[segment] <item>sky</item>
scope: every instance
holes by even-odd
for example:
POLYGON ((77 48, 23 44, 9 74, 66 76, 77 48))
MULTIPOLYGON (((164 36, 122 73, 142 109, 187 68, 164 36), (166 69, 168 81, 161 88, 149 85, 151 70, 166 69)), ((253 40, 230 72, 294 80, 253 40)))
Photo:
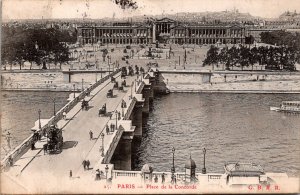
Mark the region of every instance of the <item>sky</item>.
POLYGON ((159 15, 163 13, 168 14, 175 14, 181 12, 206 12, 221 11, 238 9, 242 13, 249 13, 254 16, 258 16, 266 18, 275 18, 287 10, 292 11, 296 10, 300 14, 300 0, 135 0, 139 8, 136 10, 122 10, 120 7, 113 3, 113 0, 2 0, 2 19, 44 19, 49 18, 53 19, 58 18, 81 18, 86 17, 94 19, 108 17, 114 17, 118 18, 127 17, 138 15, 159 15))

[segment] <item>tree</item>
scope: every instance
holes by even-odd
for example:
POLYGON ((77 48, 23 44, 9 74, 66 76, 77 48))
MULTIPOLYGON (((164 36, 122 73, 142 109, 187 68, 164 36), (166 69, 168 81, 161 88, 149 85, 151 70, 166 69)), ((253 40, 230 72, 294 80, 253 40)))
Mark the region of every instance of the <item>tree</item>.
POLYGON ((213 70, 214 68, 214 64, 217 64, 218 62, 218 52, 219 48, 213 45, 212 44, 210 48, 207 52, 207 54, 205 60, 203 62, 203 66, 208 65, 213 65, 213 70))
POLYGON ((20 64, 20 70, 24 61, 29 61, 31 64, 30 68, 32 67, 32 63, 41 64, 45 60, 56 63, 63 63, 69 60, 69 52, 66 46, 65 42, 70 41, 70 37, 67 38, 66 32, 61 32, 57 29, 53 28, 49 29, 33 28, 15 27, 6 27, 1 31, 5 34, 2 37, 2 48, 1 52, 3 61, 7 63, 16 63, 20 64))

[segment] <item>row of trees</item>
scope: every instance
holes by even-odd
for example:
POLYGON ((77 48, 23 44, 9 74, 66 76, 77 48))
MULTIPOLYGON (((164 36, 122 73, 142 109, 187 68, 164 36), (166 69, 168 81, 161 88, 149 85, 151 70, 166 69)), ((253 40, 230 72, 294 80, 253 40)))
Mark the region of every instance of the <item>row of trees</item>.
POLYGON ((295 67, 295 63, 300 60, 300 55, 299 51, 292 47, 279 46, 279 47, 266 46, 254 47, 250 48, 242 45, 238 46, 234 46, 230 48, 226 47, 221 49, 213 45, 212 45, 208 51, 205 59, 202 66, 209 65, 217 65, 221 64, 225 65, 227 70, 233 69, 233 67, 241 67, 242 71, 246 67, 252 66, 252 71, 254 65, 257 64, 264 66, 266 69, 277 70, 287 70, 292 71, 296 70, 295 67))
MULTIPOLYGON (((30 61, 28 62, 39 64, 37 65, 48 63, 61 64, 69 60, 69 51, 66 42, 76 42, 76 35, 71 34, 67 31, 61 31, 55 28, 45 29, 19 28, 9 27, 3 27, 2 30, 2 43, 1 48, 2 64, 20 64, 20 70, 24 61, 30 61)), ((42 68, 46 68, 45 66, 42 68)))
POLYGON ((285 45, 289 47, 291 47, 298 51, 300 51, 300 33, 296 33, 288 32, 280 30, 281 31, 263 32, 260 34, 261 38, 261 41, 268 44, 280 46, 285 45))

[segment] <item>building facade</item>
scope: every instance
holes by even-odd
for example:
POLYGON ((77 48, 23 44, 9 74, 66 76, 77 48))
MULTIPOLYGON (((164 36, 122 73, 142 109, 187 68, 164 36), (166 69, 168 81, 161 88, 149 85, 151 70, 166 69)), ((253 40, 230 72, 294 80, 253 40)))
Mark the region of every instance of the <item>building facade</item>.
POLYGON ((152 19, 142 24, 126 23, 115 23, 111 25, 93 26, 82 26, 78 27, 78 41, 81 45, 88 44, 130 44, 147 44, 159 42, 159 43, 174 44, 213 44, 217 43, 224 44, 233 44, 244 43, 245 39, 245 27, 238 25, 224 25, 220 24, 212 25, 186 23, 182 23, 166 18, 161 19, 152 19))

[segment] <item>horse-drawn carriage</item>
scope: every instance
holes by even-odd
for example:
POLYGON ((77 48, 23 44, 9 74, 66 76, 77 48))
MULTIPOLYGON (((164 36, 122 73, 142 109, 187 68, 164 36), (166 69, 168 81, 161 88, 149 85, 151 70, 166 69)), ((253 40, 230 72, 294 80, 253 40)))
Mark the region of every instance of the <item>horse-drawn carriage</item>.
POLYGON ((119 87, 118 81, 117 83, 116 81, 113 88, 116 89, 120 88, 119 87))
POLYGON ((82 102, 81 109, 83 110, 85 107, 85 111, 86 109, 87 111, 89 106, 88 101, 84 100, 82 102))
POLYGON ((132 67, 130 65, 129 68, 129 76, 133 76, 134 75, 134 71, 132 67))
POLYGON ((119 92, 120 91, 124 91, 124 89, 123 85, 122 85, 118 87, 119 92))
POLYGON ((116 81, 116 77, 115 79, 112 75, 111 77, 111 81, 112 83, 116 81))
POLYGON ((122 80, 121 86, 126 87, 126 80, 124 80, 123 82, 122 80))
POLYGON ((63 144, 63 141, 62 130, 53 125, 52 125, 47 132, 47 144, 44 144, 43 148, 44 150, 44 152, 51 153, 57 153, 61 152, 63 144))
POLYGON ((99 109, 98 117, 99 116, 100 118, 101 115, 105 116, 107 114, 106 109, 106 104, 104 104, 101 109, 99 109))
POLYGON ((111 89, 107 92, 107 96, 105 97, 109 98, 112 98, 113 96, 113 89, 111 89))
POLYGON ((127 68, 126 67, 122 67, 121 72, 121 78, 126 78, 127 74, 127 68))

